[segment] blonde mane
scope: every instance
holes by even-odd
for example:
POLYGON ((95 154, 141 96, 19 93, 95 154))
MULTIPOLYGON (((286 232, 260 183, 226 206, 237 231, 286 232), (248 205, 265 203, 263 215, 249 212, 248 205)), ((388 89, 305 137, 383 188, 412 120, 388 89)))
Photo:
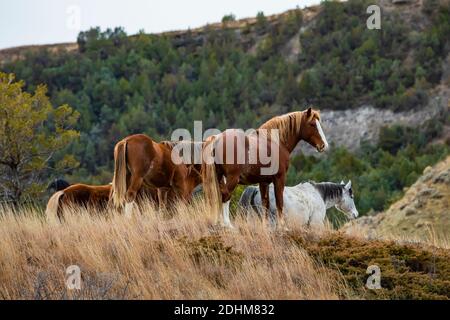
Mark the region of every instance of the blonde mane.
MULTIPOLYGON (((302 123, 303 115, 306 111, 297 111, 274 117, 270 119, 258 128, 261 129, 265 129, 269 131, 269 135, 271 129, 278 129, 280 142, 284 145, 286 145, 292 136, 298 136, 300 133, 302 123)), ((315 110, 311 110, 311 114, 308 120, 316 118, 320 121, 320 113, 315 110)))

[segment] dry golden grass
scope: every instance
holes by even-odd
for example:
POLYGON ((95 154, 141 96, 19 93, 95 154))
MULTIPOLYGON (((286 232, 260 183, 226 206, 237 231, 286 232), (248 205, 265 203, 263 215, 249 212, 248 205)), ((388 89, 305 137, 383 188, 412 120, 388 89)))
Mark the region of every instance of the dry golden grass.
POLYGON ((450 253, 447 242, 413 243, 407 239, 367 239, 360 230, 335 231, 328 227, 321 231, 308 230, 274 231, 256 218, 248 219, 239 214, 234 220, 235 231, 219 228, 210 209, 202 200, 190 205, 178 204, 172 211, 160 212, 147 203, 141 209, 142 214, 136 214, 131 217, 112 212, 107 215, 91 216, 92 210, 68 209, 64 223, 47 220, 39 210, 22 209, 15 213, 9 208, 0 209, 0 299, 416 299, 450 299, 450 253), (365 288, 366 270, 371 263, 379 265, 382 272, 381 284, 383 289, 374 291, 365 288), (69 290, 66 286, 66 268, 72 265, 80 266, 82 278, 81 290, 69 290))
POLYGON ((335 299, 348 297, 347 287, 338 273, 318 264, 300 247, 280 234, 272 231, 258 220, 248 222, 241 218, 235 219, 236 231, 224 230, 216 226, 215 219, 203 202, 199 201, 190 206, 179 204, 173 212, 160 213, 147 203, 142 209, 143 214, 130 217, 110 212, 108 217, 93 217, 85 210, 71 210, 72 214, 66 214, 65 222, 48 221, 36 210, 23 210, 15 215, 10 208, 2 208, 0 220, 0 298, 5 299, 239 299, 335 299), (65 284, 66 268, 71 265, 79 265, 82 276, 82 290, 67 290, 65 284))

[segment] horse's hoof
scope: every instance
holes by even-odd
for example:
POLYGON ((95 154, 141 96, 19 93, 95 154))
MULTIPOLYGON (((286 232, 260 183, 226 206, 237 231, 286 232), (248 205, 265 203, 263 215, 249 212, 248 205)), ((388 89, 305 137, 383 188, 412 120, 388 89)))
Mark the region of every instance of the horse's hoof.
POLYGON ((231 224, 219 224, 219 227, 224 230, 235 232, 238 230, 238 229, 231 224))
POLYGON ((291 230, 284 224, 286 223, 280 223, 282 224, 277 224, 276 230, 277 229, 278 231, 287 232, 291 230))
POLYGON ((224 228, 230 230, 234 231, 237 230, 232 224, 227 224, 229 225, 224 225, 224 228))

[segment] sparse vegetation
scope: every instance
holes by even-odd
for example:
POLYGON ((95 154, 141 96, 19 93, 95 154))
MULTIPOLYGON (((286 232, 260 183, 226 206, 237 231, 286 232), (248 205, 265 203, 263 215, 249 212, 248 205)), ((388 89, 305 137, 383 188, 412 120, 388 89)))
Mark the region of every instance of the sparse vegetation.
POLYGON ((360 238, 347 236, 337 233, 330 233, 319 239, 314 241, 309 240, 300 234, 291 235, 292 239, 309 253, 313 257, 329 268, 338 269, 344 277, 348 286, 353 289, 356 296, 363 299, 450 299, 450 268, 448 264, 450 260, 450 250, 441 248, 437 248, 424 244, 411 244, 405 243, 399 244, 394 241, 372 240, 368 241, 360 238), (368 265, 376 265, 380 267, 381 273, 381 290, 369 290, 364 286, 367 278, 366 272, 368 265))
POLYGON ((222 23, 226 24, 227 22, 231 22, 236 21, 236 18, 234 14, 227 14, 229 15, 225 15, 222 19, 222 23))
POLYGON ((24 81, 16 81, 14 75, 0 72, 0 186, 1 198, 5 201, 10 201, 14 204, 18 204, 22 201, 39 196, 47 184, 46 176, 50 173, 59 172, 78 164, 72 155, 67 153, 56 161, 54 155, 78 137, 79 133, 73 129, 80 114, 65 104, 54 108, 46 95, 47 91, 46 86, 38 86, 33 94, 23 91, 24 81))
POLYGON ((168 214, 160 213, 147 203, 141 207, 143 214, 130 218, 110 212, 106 217, 92 216, 85 210, 71 209, 62 225, 57 221, 47 221, 38 210, 24 208, 14 214, 11 208, 0 209, 0 299, 260 299, 352 299, 419 298, 446 299, 450 297, 450 271, 448 261, 450 254, 448 249, 432 247, 426 244, 403 244, 383 240, 369 241, 356 235, 350 236, 334 231, 293 230, 287 233, 272 231, 258 220, 247 220, 238 214, 236 220, 237 231, 222 230, 216 226, 210 209, 200 200, 189 206, 180 204, 168 214), (367 267, 372 264, 380 265, 383 289, 377 291, 364 288, 367 267), (65 269, 71 265, 79 265, 82 277, 81 290, 68 290, 65 285, 65 269))

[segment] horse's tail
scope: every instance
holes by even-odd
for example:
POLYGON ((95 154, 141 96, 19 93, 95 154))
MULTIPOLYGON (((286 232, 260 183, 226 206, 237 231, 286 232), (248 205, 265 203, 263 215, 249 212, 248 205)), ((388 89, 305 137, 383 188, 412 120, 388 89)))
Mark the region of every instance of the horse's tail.
POLYGON ((216 169, 216 165, 214 161, 214 148, 215 136, 212 136, 205 141, 203 150, 202 165, 201 169, 203 189, 207 205, 214 209, 219 210, 221 206, 222 202, 217 175, 216 169))
POLYGON ((50 198, 47 204, 46 210, 45 212, 47 219, 55 219, 59 218, 58 210, 60 210, 59 204, 60 202, 61 197, 65 195, 63 189, 62 191, 58 191, 53 194, 50 198))
POLYGON ((127 189, 126 180, 127 170, 126 155, 126 151, 127 143, 125 139, 116 144, 114 151, 114 166, 115 166, 113 179, 112 184, 111 193, 111 197, 113 201, 114 206, 117 208, 121 207, 124 203, 127 189))

